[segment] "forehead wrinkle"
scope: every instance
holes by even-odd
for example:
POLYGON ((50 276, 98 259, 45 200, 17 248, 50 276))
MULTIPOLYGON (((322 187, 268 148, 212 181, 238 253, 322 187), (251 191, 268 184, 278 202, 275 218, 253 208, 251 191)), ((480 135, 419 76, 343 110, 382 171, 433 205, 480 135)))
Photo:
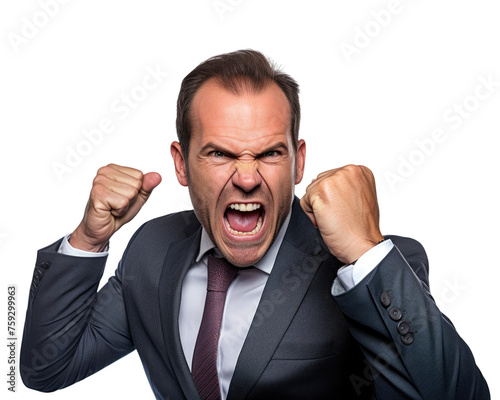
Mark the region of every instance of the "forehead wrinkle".
POLYGON ((202 114, 207 118, 216 114, 220 115, 221 119, 228 122, 232 122, 238 126, 247 123, 250 129, 254 129, 261 128, 256 125, 260 122, 266 126, 278 124, 279 125, 291 125, 291 108, 287 98, 279 86, 273 83, 255 93, 251 91, 246 90, 240 93, 232 93, 221 87, 217 83, 209 81, 202 85, 193 98, 193 106, 191 112, 192 123, 197 122, 199 126, 208 121, 203 121, 202 114), (265 106, 260 102, 264 99, 274 99, 274 104, 272 109, 265 106), (234 102, 227 102, 227 98, 233 98, 234 102), (225 105, 220 107, 220 101, 225 105), (205 113, 199 112, 205 108, 205 113), (265 118, 260 116, 265 114, 265 118), (271 115, 268 114, 272 111, 271 115))
POLYGON ((224 113, 225 118, 221 123, 215 124, 207 114, 205 119, 197 113, 195 116, 193 127, 204 134, 217 134, 221 136, 235 132, 246 136, 251 135, 257 137, 279 134, 284 127, 287 134, 291 131, 289 117, 279 112, 274 113, 273 118, 262 118, 257 115, 263 110, 257 110, 253 107, 247 106, 248 112, 243 113, 236 111, 233 113, 227 111, 227 107, 224 113))
POLYGON ((239 145, 243 143, 250 144, 257 146, 272 146, 272 141, 286 142, 287 146, 292 134, 290 125, 286 124, 284 132, 282 126, 269 126, 274 124, 261 124, 263 127, 257 126, 257 120, 251 129, 234 124, 220 124, 216 125, 204 124, 201 118, 196 118, 195 128, 192 133, 198 132, 192 135, 192 141, 196 137, 201 147, 206 147, 206 143, 210 142, 216 145, 223 142, 239 145))
POLYGON ((205 143, 211 143, 235 147, 242 152, 242 145, 250 146, 256 153, 267 145, 272 147, 272 136, 281 136, 278 141, 286 144, 287 150, 292 142, 291 108, 285 95, 277 85, 271 85, 255 94, 247 91, 237 94, 233 94, 211 82, 206 82, 199 90, 193 100, 193 107, 191 111, 192 123, 192 132, 191 141, 197 142, 198 149, 206 147, 205 143))
POLYGON ((289 136, 287 133, 285 138, 282 138, 283 134, 281 133, 270 133, 266 135, 260 135, 253 138, 245 138, 245 134, 241 137, 236 137, 233 135, 215 135, 215 140, 211 140, 211 135, 204 135, 207 144, 202 145, 202 149, 209 147, 224 149, 231 153, 240 154, 247 152, 257 155, 264 151, 280 147, 286 147, 287 151, 289 148, 289 136))

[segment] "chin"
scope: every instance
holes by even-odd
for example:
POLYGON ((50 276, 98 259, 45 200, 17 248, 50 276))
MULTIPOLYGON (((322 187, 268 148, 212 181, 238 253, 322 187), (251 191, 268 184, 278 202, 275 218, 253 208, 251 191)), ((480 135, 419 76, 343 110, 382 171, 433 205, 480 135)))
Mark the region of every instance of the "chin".
POLYGON ((259 245, 261 246, 255 246, 241 245, 235 248, 225 248, 223 252, 221 249, 221 251, 225 258, 234 265, 238 267, 246 267, 254 265, 263 257, 268 250, 269 246, 259 245))

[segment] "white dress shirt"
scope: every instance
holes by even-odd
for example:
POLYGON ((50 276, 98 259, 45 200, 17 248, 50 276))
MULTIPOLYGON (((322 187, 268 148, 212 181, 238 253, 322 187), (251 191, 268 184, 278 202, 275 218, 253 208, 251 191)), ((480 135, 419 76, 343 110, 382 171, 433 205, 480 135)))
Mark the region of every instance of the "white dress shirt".
MULTIPOLYGON (((217 367, 222 400, 226 398, 236 363, 252 321, 269 275, 270 274, 290 220, 291 213, 289 213, 272 245, 261 260, 253 268, 241 270, 231 284, 227 292, 221 327, 221 332, 218 345, 217 367)), ((179 319, 179 327, 182 346, 186 360, 191 370, 193 353, 204 309, 206 294, 208 271, 207 267, 208 251, 216 247, 203 228, 199 252, 196 261, 187 273, 182 285, 182 292, 179 319)))
MULTIPOLYGON (((236 363, 252 321, 269 275, 271 272, 291 217, 290 211, 271 247, 262 259, 253 268, 241 270, 231 284, 228 290, 221 326, 221 333, 218 346, 217 365, 222 400, 226 399, 236 363)), ((188 271, 182 285, 182 290, 179 320, 179 328, 182 347, 187 363, 190 369, 195 345, 202 318, 205 302, 207 282, 207 252, 215 247, 203 228, 201 238, 200 249, 195 262, 188 271)), ((332 294, 337 295, 350 289, 360 282, 368 273, 372 271, 389 252, 393 246, 391 240, 386 240, 368 251, 358 259, 355 265, 348 265, 339 269, 337 276, 332 286, 332 294)), ((97 257, 108 255, 107 251, 99 253, 89 252, 73 248, 69 243, 70 235, 66 235, 59 249, 59 253, 76 256, 97 257)))

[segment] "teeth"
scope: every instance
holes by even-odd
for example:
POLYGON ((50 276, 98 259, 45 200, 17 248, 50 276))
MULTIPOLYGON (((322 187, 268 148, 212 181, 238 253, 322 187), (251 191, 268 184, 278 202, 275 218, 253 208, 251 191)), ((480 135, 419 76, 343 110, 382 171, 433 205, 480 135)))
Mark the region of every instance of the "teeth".
POLYGON ((260 204, 254 203, 246 203, 248 204, 242 203, 232 203, 234 204, 230 204, 229 208, 244 212, 247 212, 256 210, 260 208, 260 204))
POLYGON ((225 222, 227 227, 230 233, 237 236, 248 236, 257 234, 260 230, 262 226, 262 217, 260 216, 259 218, 256 226, 252 231, 248 232, 243 232, 237 231, 231 228, 228 221, 226 219, 225 222))

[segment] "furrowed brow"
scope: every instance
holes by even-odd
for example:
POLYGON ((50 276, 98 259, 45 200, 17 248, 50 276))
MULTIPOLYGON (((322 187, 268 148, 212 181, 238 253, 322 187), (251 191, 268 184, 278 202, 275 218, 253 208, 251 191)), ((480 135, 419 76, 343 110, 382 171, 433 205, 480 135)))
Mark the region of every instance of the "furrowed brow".
POLYGON ((208 142, 201 148, 200 153, 204 154, 205 153, 211 151, 219 151, 226 154, 231 156, 233 155, 231 151, 227 149, 223 146, 219 144, 217 144, 213 142, 208 142))
MULTIPOLYGON (((204 154, 211 151, 219 151, 229 156, 237 157, 236 156, 233 151, 230 150, 224 146, 219 143, 212 142, 208 142, 200 149, 200 153, 204 154)), ((279 141, 281 142, 274 143, 270 145, 258 154, 261 155, 271 151, 276 151, 281 150, 287 153, 289 152, 289 147, 285 142, 279 141)))
POLYGON ((278 142, 278 143, 273 144, 260 153, 263 154, 264 154, 271 151, 283 150, 283 151, 287 152, 289 151, 288 146, 286 143, 282 142, 278 142))

